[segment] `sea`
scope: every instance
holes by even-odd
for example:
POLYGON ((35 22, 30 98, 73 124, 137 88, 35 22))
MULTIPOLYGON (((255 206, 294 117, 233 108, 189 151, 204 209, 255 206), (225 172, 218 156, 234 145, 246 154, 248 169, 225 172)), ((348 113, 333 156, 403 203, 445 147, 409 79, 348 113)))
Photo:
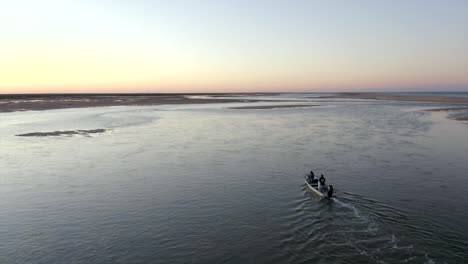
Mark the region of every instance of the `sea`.
POLYGON ((393 94, 405 96, 421 96, 440 97, 459 97, 468 98, 468 92, 457 91, 447 92, 443 92, 437 91, 439 92, 392 92, 388 94, 393 94))
MULTIPOLYGON (((421 111, 426 109, 460 106, 452 103, 406 102, 331 98, 317 94, 270 94, 265 102, 144 106, 123 106, 0 113, 0 263, 42 264, 61 263, 391 263, 468 263, 468 122, 451 119, 448 112, 421 111), (312 170, 318 175, 322 174, 335 189, 335 198, 322 199, 306 188, 303 177, 312 170), (32 137, 15 136, 24 133, 85 130, 106 129, 104 133, 32 137), (258 109, 234 109, 230 107, 305 104, 296 100, 306 100, 310 107, 258 109)), ((261 99, 261 95, 244 97, 261 99)))

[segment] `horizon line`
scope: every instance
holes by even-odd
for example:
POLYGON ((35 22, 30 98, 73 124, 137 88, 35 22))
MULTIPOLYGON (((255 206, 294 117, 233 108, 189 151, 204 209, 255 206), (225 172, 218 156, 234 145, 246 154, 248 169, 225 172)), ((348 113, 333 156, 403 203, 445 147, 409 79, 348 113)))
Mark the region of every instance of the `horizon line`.
POLYGON ((16 96, 39 95, 104 95, 138 95, 142 96, 147 95, 212 95, 235 94, 300 94, 346 94, 369 93, 468 93, 468 90, 461 91, 459 90, 449 91, 435 90, 417 91, 411 90, 406 91, 349 91, 311 92, 290 92, 286 91, 264 92, 260 91, 256 92, 186 92, 188 93, 180 92, 95 92, 97 93, 82 92, 84 93, 76 92, 44 93, 1 93, 0 91, 0 96, 16 96))

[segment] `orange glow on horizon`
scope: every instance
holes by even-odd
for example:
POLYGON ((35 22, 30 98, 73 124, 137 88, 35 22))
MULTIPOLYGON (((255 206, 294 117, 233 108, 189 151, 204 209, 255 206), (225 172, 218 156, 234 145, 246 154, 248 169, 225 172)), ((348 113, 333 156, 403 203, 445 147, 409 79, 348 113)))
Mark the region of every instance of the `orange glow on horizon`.
POLYGON ((466 33, 467 18, 463 3, 453 4, 415 5, 411 13, 407 11, 408 3, 397 5, 399 23, 394 23, 396 17, 388 16, 387 3, 367 3, 368 8, 353 9, 355 4, 332 3, 328 1, 298 1, 267 3, 278 8, 265 9, 265 3, 249 3, 250 13, 245 11, 246 6, 235 1, 220 1, 210 2, 188 1, 182 6, 176 1, 147 3, 141 0, 125 4, 111 2, 90 4, 86 1, 30 1, 28 11, 17 1, 5 1, 0 18, 0 94, 13 93, 35 93, 190 92, 219 92, 338 91, 400 89, 468 89, 468 39, 466 33), (431 14, 442 9, 446 11, 436 21, 431 14), (191 12, 183 12, 190 6, 191 12), (418 15, 420 19, 414 19, 413 15, 418 15))

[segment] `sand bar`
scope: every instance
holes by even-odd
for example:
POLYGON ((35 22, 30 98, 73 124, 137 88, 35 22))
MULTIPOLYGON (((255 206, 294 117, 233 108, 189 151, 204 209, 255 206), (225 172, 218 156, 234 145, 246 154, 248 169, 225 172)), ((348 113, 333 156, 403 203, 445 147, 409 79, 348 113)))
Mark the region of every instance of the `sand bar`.
POLYGON ((451 111, 461 111, 468 110, 468 106, 464 106, 462 107, 458 107, 442 108, 427 109, 421 110, 424 111, 436 112, 451 111))
POLYGON ((190 98, 189 96, 181 94, 51 94, 21 95, 0 95, 0 112, 9 112, 33 110, 42 110, 72 108, 97 107, 104 106, 134 106, 178 104, 193 104, 216 103, 241 102, 257 102, 260 100, 249 100, 234 98, 230 99, 208 98, 190 98))
POLYGON ((338 93, 335 98, 343 98, 366 99, 383 100, 404 101, 427 102, 437 102, 458 103, 468 103, 468 98, 464 97, 453 97, 437 96, 405 95, 392 94, 380 93, 338 93))
POLYGON ((227 94, 18 94, 0 95, 0 112, 9 112, 33 110, 47 110, 54 109, 77 108, 112 106, 143 106, 156 105, 179 104, 196 104, 219 103, 256 102, 298 102, 298 100, 287 100, 282 99, 274 100, 237 98, 240 96, 263 96, 272 94, 244 94, 233 94, 229 93, 227 94), (230 97, 228 98, 219 98, 221 97, 230 97))
POLYGON ((310 107, 319 106, 321 105, 316 105, 305 104, 301 105, 275 105, 257 106, 249 106, 233 107, 229 107, 229 109, 266 109, 289 108, 297 108, 310 107))

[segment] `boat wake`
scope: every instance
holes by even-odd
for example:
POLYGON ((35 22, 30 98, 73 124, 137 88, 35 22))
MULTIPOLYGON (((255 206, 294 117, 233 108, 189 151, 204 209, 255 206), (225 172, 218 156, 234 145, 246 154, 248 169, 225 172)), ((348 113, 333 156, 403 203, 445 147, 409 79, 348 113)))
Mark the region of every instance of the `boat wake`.
MULTIPOLYGON (((288 224, 281 238, 283 251, 287 255, 282 259, 294 263, 321 262, 349 263, 400 263, 450 263, 446 257, 452 247, 462 248, 467 246, 463 239, 444 228, 433 223, 416 218, 392 207, 364 197, 350 193, 340 193, 339 198, 335 197, 331 199, 310 199, 314 197, 305 186, 303 197, 297 199, 291 206, 290 215, 282 219, 288 224), (449 241, 450 246, 435 247, 441 241, 449 241)), ((450 256, 458 263, 466 258, 466 254, 462 256, 450 256)))
POLYGON ((369 221, 367 217, 362 216, 358 209, 354 206, 352 204, 343 202, 338 199, 339 198, 334 197, 330 198, 339 206, 342 207, 349 209, 352 211, 355 217, 363 221, 369 221))

